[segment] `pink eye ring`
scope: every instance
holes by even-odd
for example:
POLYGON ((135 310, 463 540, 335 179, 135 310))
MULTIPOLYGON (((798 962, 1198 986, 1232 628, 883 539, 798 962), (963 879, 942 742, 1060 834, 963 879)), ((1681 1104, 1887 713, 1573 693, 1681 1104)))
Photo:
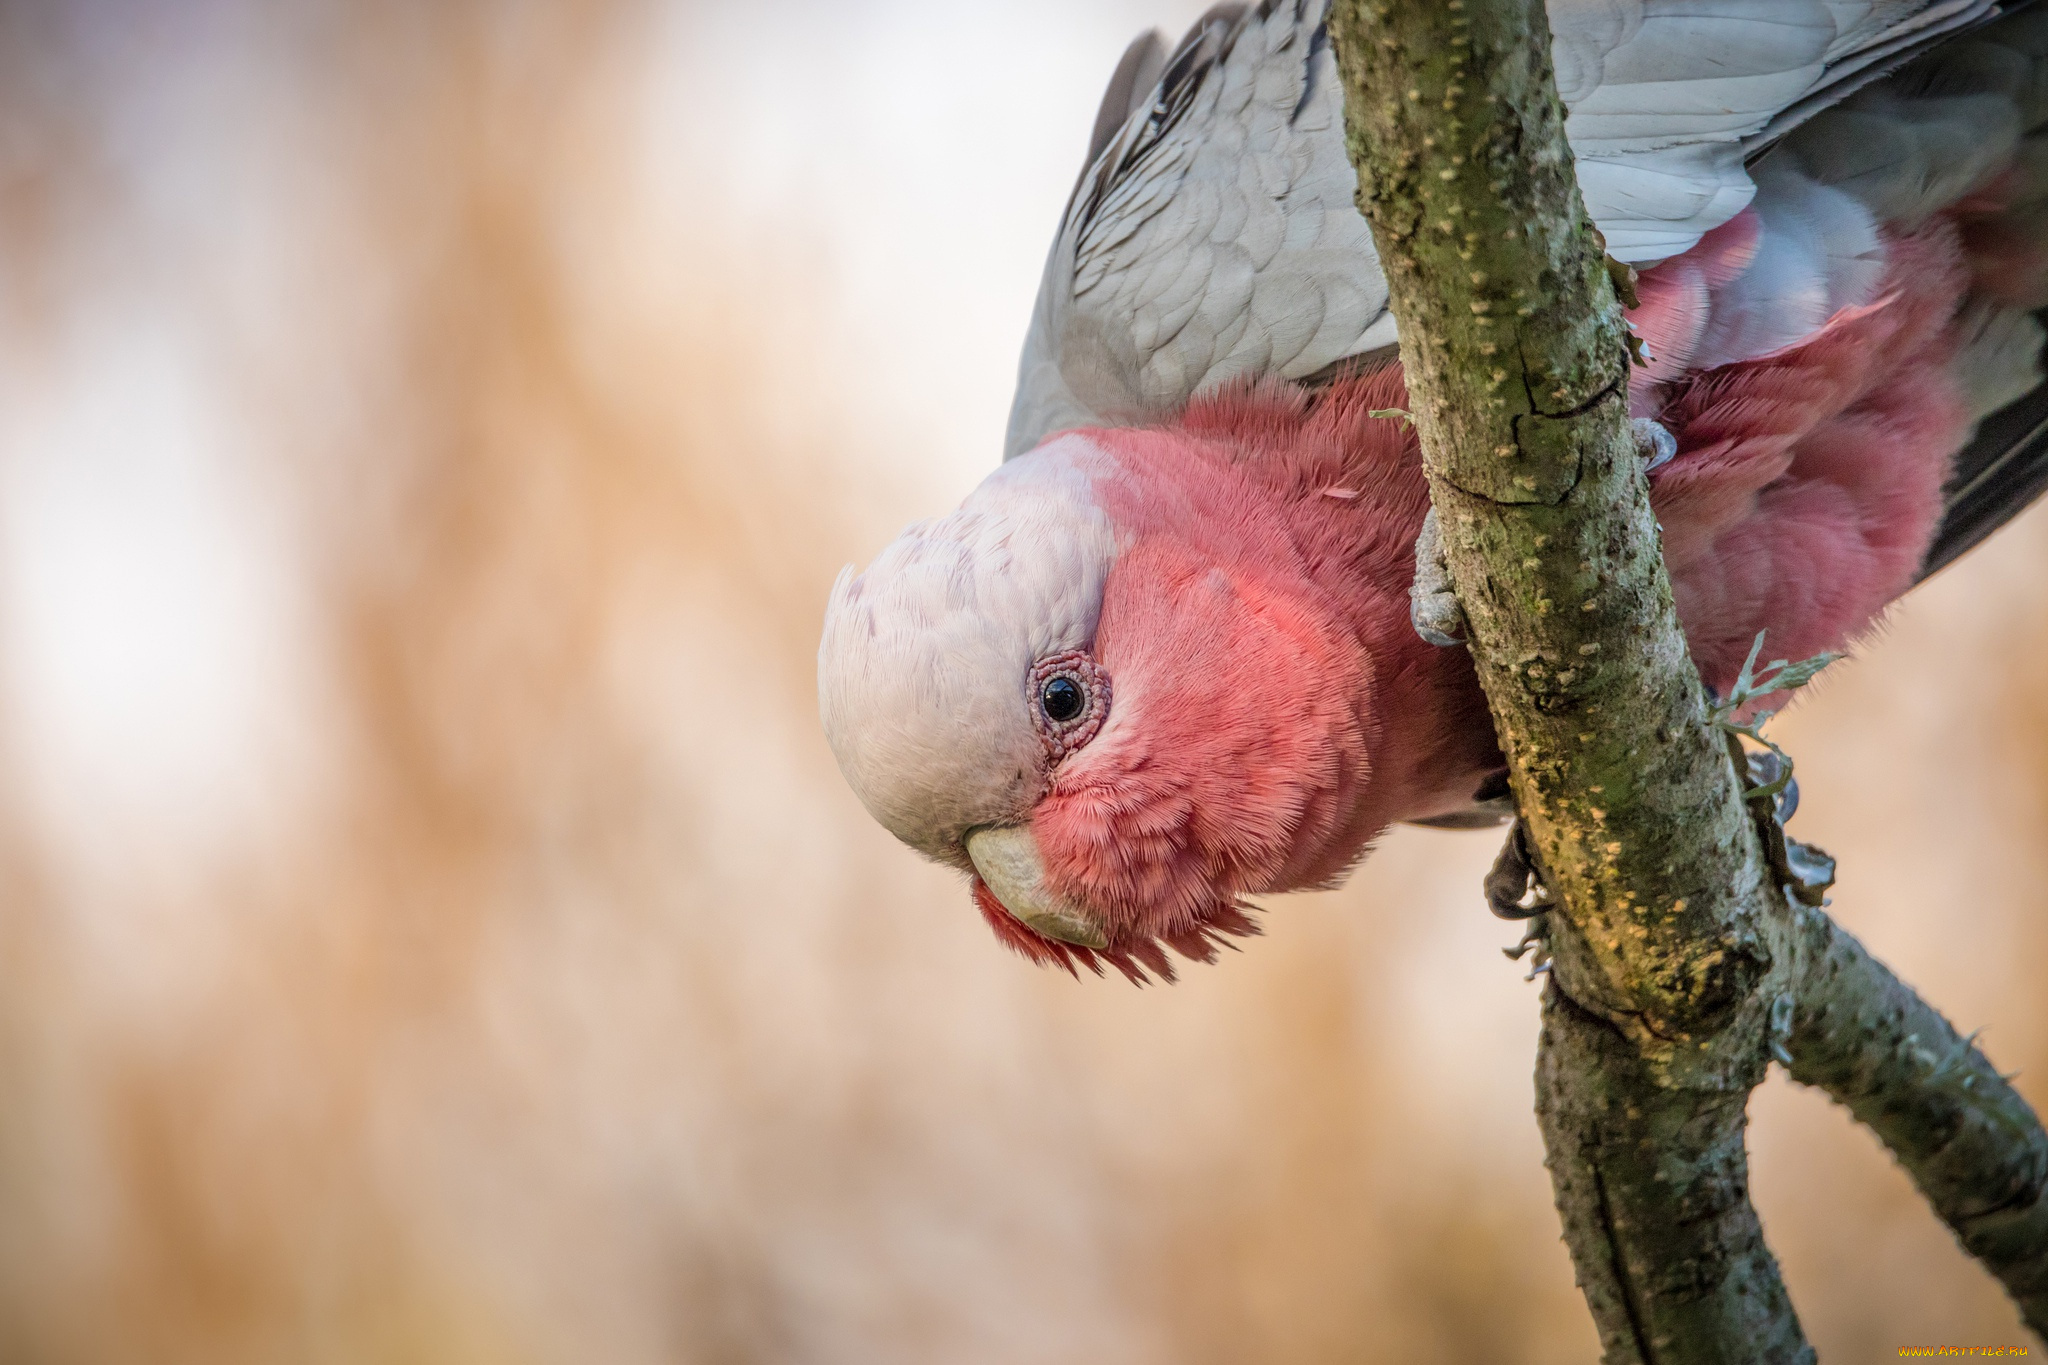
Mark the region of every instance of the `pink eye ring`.
POLYGON ((1034 722, 1056 761, 1086 744, 1100 728, 1109 708, 1110 692, 1108 676, 1086 651, 1074 650, 1043 658, 1031 670, 1028 694, 1034 722))

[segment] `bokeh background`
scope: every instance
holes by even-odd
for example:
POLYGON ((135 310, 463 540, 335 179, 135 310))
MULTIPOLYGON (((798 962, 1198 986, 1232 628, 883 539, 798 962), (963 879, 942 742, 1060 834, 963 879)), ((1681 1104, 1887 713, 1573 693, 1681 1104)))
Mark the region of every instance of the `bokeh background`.
MULTIPOLYGON (((1113 61, 1138 28, 1191 20, 1188 0, 727 4, 330 0, 8 0, 0 5, 0 1359, 12 1362, 802 1363, 1569 1362, 1596 1350, 1555 1226, 1530 1100, 1537 1001, 1476 894, 1494 837, 1399 830, 1342 892, 1277 900, 1264 939, 1165 990, 1051 975, 998 950, 953 874, 922 865, 869 822, 839 780, 814 719, 812 650, 832 574, 963 495, 993 463, 1037 272, 1113 61)), ((1843 857, 1835 912, 2048 1102, 2048 514, 2032 515, 1907 600, 1884 635, 1778 724, 1806 787, 1798 829, 1843 857)), ((1899 1345, 2026 1341, 1995 1286, 1959 1253, 1876 1144, 1821 1098, 1773 1079, 1753 1104, 1754 1193, 1824 1359, 1891 1359, 1899 1345)))

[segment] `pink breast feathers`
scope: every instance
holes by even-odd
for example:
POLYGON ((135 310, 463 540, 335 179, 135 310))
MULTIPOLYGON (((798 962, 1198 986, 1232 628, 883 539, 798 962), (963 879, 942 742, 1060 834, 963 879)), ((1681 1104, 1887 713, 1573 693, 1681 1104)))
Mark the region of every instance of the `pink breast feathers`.
MULTIPOLYGON (((1795 346, 1666 384, 1656 414, 1678 439, 1678 454, 1652 476, 1652 503, 1658 514, 1678 606, 1696 660, 1710 685, 1725 690, 1758 631, 1768 630, 1772 654, 1791 658, 1844 647, 1913 583, 1941 512, 1941 487, 1970 422, 1950 362, 1956 345, 1952 329, 1969 277, 1955 226, 1944 216, 1913 232, 1888 235, 1885 284, 1874 302, 1837 313, 1817 334, 1795 346)), ((1645 276, 1657 297, 1657 274, 1692 270, 1683 258, 1645 276)), ((1682 336, 1685 324, 1660 319, 1659 326, 1682 336)))

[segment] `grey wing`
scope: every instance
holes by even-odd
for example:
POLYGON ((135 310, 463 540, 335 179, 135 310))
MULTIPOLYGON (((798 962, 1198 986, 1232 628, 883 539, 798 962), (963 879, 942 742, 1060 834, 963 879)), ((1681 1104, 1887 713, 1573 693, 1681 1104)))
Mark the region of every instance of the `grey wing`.
MULTIPOLYGON (((1021 454, 1053 429, 1085 423, 1131 423, 1171 413, 1197 391, 1245 375, 1305 378, 1341 359, 1394 342, 1387 293, 1367 225, 1354 206, 1356 179, 1345 150, 1338 79, 1322 20, 1322 0, 1221 7, 1204 16, 1165 62, 1157 80, 1090 158, 1053 246, 1022 362, 1006 454, 1021 454)), ((1098 136, 1112 117, 1122 77, 1147 49, 1144 38, 1128 54, 1098 120, 1098 136)))
POLYGON ((1554 66, 1585 203, 1616 258, 1639 265, 1676 255, 1747 206, 1758 192, 1748 166, 1756 155, 1803 122, 1934 45, 1997 14, 1995 0, 1549 0, 1554 66))
MULTIPOLYGON (((1354 205, 1356 181, 1344 144, 1341 91, 1324 24, 1325 0, 1271 0, 1210 10, 1164 61, 1150 34, 1128 52, 1098 117, 1093 149, 1053 243, 1024 352, 1005 446, 1007 459, 1065 426, 1159 421, 1204 389, 1251 375, 1300 380, 1390 347, 1397 338, 1369 229, 1354 205)), ((1587 208, 1619 258, 1641 264, 1680 253, 1747 206, 1758 191, 1746 160, 1790 128, 1936 41, 1995 12, 1991 0, 1549 0, 1555 66, 1587 208)))

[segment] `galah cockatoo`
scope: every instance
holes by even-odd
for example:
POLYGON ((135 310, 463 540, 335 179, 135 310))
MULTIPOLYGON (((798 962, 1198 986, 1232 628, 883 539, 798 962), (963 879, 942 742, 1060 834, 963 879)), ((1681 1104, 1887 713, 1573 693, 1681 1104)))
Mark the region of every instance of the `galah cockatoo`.
MULTIPOLYGON (((1214 9, 1169 53, 1154 34, 1131 46, 1105 95, 1089 156, 1052 249, 1022 361, 1004 463, 950 515, 917 524, 832 591, 820 651, 821 719, 844 775, 876 820, 914 849, 971 875, 973 899, 1002 940, 1036 961, 1172 977, 1164 948, 1207 962, 1224 936, 1252 932, 1245 896, 1333 884, 1394 821, 1451 822, 1500 789, 1503 763, 1468 654, 1421 638, 1410 598, 1428 499, 1412 430, 1374 412, 1405 405, 1393 316, 1345 150, 1340 86, 1319 0, 1214 9)), ((1554 64, 1585 202, 1612 255, 1641 272, 1631 323, 1649 346, 1629 388, 1681 621, 1705 681, 1724 692, 1760 630, 1789 658, 1845 647, 1908 587, 2010 517, 2048 481, 2048 392, 2038 367, 2048 280, 2048 6, 2002 15, 1985 0, 1549 0, 1554 64)))

